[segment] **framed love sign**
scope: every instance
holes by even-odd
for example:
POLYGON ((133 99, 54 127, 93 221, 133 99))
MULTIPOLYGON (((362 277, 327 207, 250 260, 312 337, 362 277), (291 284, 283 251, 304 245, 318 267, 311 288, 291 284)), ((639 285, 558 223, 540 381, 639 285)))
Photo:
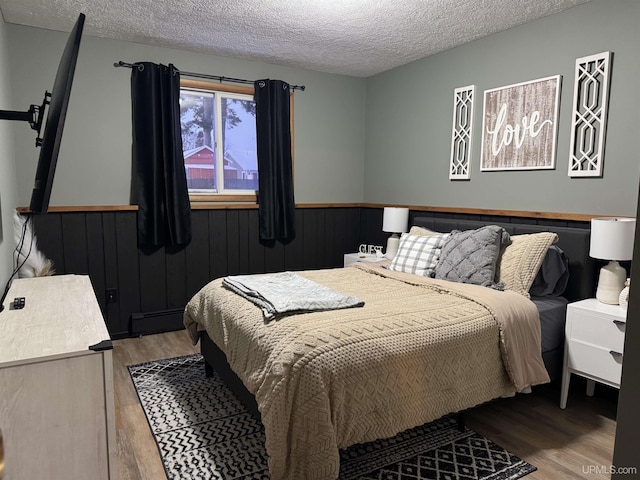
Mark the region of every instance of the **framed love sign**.
POLYGON ((556 144, 561 76, 557 75, 536 80, 484 91, 482 142, 481 159, 481 171, 555 169, 556 144))

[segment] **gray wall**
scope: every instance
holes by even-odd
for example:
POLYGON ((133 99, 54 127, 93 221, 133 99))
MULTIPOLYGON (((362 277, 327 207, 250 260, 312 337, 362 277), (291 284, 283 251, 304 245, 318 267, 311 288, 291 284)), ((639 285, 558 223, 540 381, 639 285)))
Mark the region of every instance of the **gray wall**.
MULTIPOLYGON (((82 42, 52 195, 51 205, 120 205, 129 203, 131 159, 131 128, 130 69, 112 67, 115 61, 152 61, 165 64, 172 63, 181 70, 247 79, 279 78, 294 84, 305 84, 307 90, 295 93, 295 188, 297 202, 360 202, 363 196, 365 90, 363 79, 314 72, 306 70, 117 41, 84 36, 82 42)), ((10 72, 13 83, 11 99, 16 109, 40 102, 45 89, 51 89, 56 67, 68 34, 8 24, 4 26, 10 42, 10 72)), ((28 205, 37 157, 32 131, 22 125, 15 128, 18 199, 20 205, 28 205)))
MULTIPOLYGON (((112 68, 112 62, 146 60, 174 64, 183 70, 246 78, 279 78, 309 87, 295 95, 295 181, 297 202, 366 202, 512 209, 612 215, 635 215, 639 169, 634 127, 639 121, 640 90, 634 86, 640 75, 640 63, 634 47, 640 43, 638 24, 640 3, 632 0, 596 1, 474 42, 365 80, 292 68, 84 36, 52 198, 52 205, 103 205, 129 203, 131 132, 129 70, 112 68), (482 92, 486 89, 557 74, 563 75, 556 167, 553 171, 479 172, 482 92), (569 134, 575 58, 607 50, 615 52, 603 179, 572 179, 567 176, 569 134), (475 83, 477 90, 471 181, 448 181, 453 88, 475 83)), ((7 24, 3 27, 9 44, 9 63, 12 86, 9 108, 22 109, 32 103, 39 103, 44 90, 50 88, 66 34, 7 24)), ((32 130, 14 122, 18 203, 28 205, 37 155, 32 130)))
POLYGON ((640 119, 640 55, 637 50, 640 43, 640 3, 635 0, 594 0, 588 3, 549 17, 490 36, 368 79, 366 86, 367 109, 364 201, 407 204, 635 216, 640 165, 637 142, 640 119), (555 170, 537 171, 480 172, 480 160, 483 90, 557 74, 563 76, 555 170), (606 51, 614 51, 609 116, 603 178, 569 178, 567 174, 575 58, 606 51), (471 181, 448 181, 454 87, 476 84, 476 93, 471 181))
MULTIPOLYGON (((14 248, 13 229, 13 212, 17 205, 17 201, 15 185, 16 178, 12 134, 12 124, 17 122, 2 120, 0 124, 0 298, 4 292, 4 286, 12 270, 12 253, 14 248)), ((0 14, 0 109, 11 109, 9 105, 11 96, 8 73, 9 69, 8 54, 8 41, 6 32, 7 28, 0 14)), ((29 128, 24 121, 24 127, 29 128)))

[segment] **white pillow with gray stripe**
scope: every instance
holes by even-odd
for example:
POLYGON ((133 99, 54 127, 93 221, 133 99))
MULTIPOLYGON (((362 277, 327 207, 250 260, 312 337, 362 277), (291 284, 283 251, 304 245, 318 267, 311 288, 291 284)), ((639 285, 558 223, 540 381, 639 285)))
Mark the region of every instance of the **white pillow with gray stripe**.
POLYGON ((415 274, 420 276, 433 277, 436 265, 437 265, 441 250, 449 234, 432 235, 428 236, 408 234, 401 235, 398 251, 389 268, 395 271, 415 274))

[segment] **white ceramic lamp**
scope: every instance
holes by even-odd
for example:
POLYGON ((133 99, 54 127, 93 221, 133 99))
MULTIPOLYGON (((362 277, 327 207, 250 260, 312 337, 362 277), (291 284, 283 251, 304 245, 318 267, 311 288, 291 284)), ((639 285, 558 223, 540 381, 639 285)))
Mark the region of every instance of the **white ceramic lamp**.
POLYGON ((385 232, 392 233, 387 242, 385 257, 389 259, 393 259, 398 251, 399 241, 399 233, 407 232, 409 212, 409 208, 389 207, 385 207, 383 214, 383 231, 385 232))
POLYGON ((624 283, 626 279, 626 271, 617 261, 627 261, 632 259, 636 220, 632 218, 612 218, 595 218, 591 220, 591 234, 589 255, 593 258, 605 260, 609 260, 608 264, 600 269, 596 298, 603 303, 615 305, 619 303, 619 296, 624 287, 624 283))

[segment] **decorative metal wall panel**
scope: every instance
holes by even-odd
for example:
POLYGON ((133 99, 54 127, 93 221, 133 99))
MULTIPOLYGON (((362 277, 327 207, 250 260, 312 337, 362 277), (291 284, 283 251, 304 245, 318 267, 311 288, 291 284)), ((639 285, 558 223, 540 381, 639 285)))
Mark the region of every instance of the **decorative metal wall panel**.
POLYGON ((475 85, 463 87, 454 89, 454 101, 451 152, 449 175, 449 179, 454 180, 466 180, 470 178, 470 161, 471 163, 473 108, 474 101, 475 85))
POLYGON ((602 176, 608 104, 611 51, 576 59, 571 135, 568 173, 569 177, 598 177, 602 176))

